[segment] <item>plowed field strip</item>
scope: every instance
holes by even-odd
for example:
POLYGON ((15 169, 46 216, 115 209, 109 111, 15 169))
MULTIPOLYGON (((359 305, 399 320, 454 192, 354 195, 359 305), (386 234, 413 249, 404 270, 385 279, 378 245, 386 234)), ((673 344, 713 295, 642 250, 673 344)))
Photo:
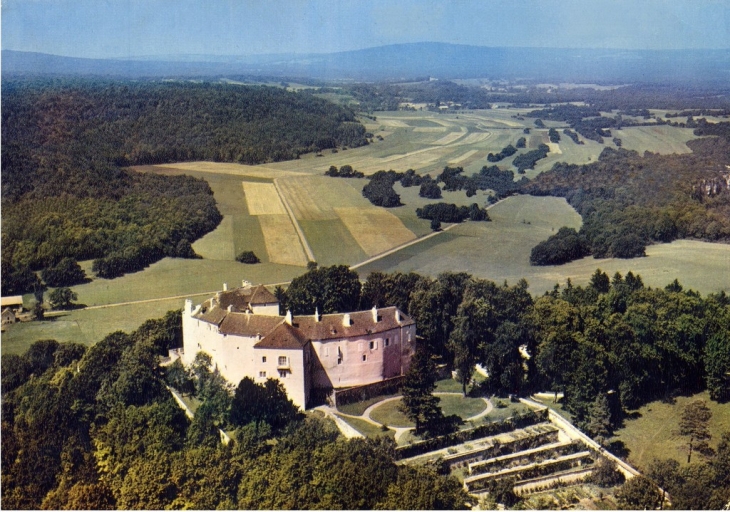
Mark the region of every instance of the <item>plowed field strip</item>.
POLYGON ((269 183, 248 182, 244 181, 242 184, 249 213, 254 216, 263 215, 271 215, 286 214, 286 211, 273 184, 269 183))
POLYGON ((349 207, 345 208, 334 208, 337 214, 360 246, 369 257, 386 251, 394 247, 416 238, 414 234, 404 226, 401 220, 389 212, 379 209, 364 209, 349 207))
POLYGON ((296 230, 288 214, 281 214, 279 215, 261 215, 258 217, 264 237, 266 248, 270 261, 276 263, 300 266, 306 266, 308 260, 302 247, 296 230))

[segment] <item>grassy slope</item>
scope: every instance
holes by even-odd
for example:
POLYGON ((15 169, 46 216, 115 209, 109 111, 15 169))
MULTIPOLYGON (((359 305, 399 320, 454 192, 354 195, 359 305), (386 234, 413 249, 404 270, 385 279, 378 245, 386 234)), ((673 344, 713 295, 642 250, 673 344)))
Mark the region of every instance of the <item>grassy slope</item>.
MULTIPOLYGON (((624 427, 615 433, 618 440, 623 441, 629 450, 629 462, 641 470, 645 470, 648 464, 655 458, 672 458, 678 460, 682 465, 686 464, 686 452, 682 451, 683 439, 676 434, 679 419, 686 404, 694 399, 704 399, 713 413, 709 428, 713 437, 709 446, 716 447, 722 431, 730 431, 730 404, 720 404, 710 401, 707 391, 690 397, 678 397, 674 403, 654 402, 642 407, 638 410, 639 418, 626 420, 624 427)), ((702 457, 697 455, 698 459, 702 457)))

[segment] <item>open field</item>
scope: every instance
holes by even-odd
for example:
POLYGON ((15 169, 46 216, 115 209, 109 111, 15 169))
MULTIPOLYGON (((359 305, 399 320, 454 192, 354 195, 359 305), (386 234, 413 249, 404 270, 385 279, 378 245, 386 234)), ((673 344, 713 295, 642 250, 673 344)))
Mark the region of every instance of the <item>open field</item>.
POLYGON ((612 131, 613 136, 621 139, 623 148, 636 151, 642 154, 646 150, 659 154, 686 153, 692 152, 685 142, 697 138, 693 133, 693 129, 689 128, 677 128, 664 125, 659 126, 649 126, 627 127, 621 129, 612 131))
POLYGON ((305 253, 293 224, 287 213, 278 215, 263 215, 259 216, 259 220, 264 237, 269 261, 287 265, 295 265, 306 266, 308 260, 305 253))
MULTIPOLYGON (((653 402, 642 407, 637 411, 639 418, 625 420, 625 426, 616 432, 616 438, 624 443, 629 452, 628 462, 641 470, 646 470, 647 465, 655 458, 672 458, 686 465, 686 453, 682 448, 684 441, 680 436, 676 435, 679 419, 686 404, 697 399, 703 399, 713 413, 710 422, 710 430, 712 437, 709 443, 711 447, 716 448, 722 432, 730 431, 730 404, 719 404, 710 400, 707 391, 690 397, 677 397, 674 403, 653 402)), ((700 454, 693 454, 692 461, 703 459, 700 454)))
POLYGON ((530 249, 563 226, 580 227, 581 218, 563 199, 546 197, 514 196, 494 206, 489 211, 492 222, 466 222, 445 233, 362 267, 357 270, 364 277, 372 271, 411 271, 432 275, 447 271, 464 271, 479 277, 501 282, 505 280, 513 284, 523 277, 527 279, 532 294, 541 294, 552 289, 556 283, 565 284, 569 277, 575 285, 586 285, 595 269, 599 268, 611 275, 618 271, 625 275, 630 270, 641 275, 646 285, 663 288, 677 277, 684 286, 704 294, 730 290, 730 245, 684 240, 649 246, 646 257, 627 260, 585 258, 560 266, 534 267, 529 264, 530 249))
POLYGON ((243 181, 242 184, 249 213, 254 216, 261 215, 274 215, 281 214, 286 215, 286 211, 273 184, 265 183, 243 181))
POLYGON ((162 168, 175 169, 186 171, 192 171, 209 173, 272 179, 281 177, 301 175, 302 173, 295 171, 281 170, 264 166, 253 166, 235 163, 215 162, 199 162, 182 162, 170 164, 161 164, 154 166, 162 168))
POLYGON ((383 209, 362 209, 355 207, 335 208, 337 214, 365 253, 370 257, 416 238, 416 236, 403 225, 397 217, 383 209))

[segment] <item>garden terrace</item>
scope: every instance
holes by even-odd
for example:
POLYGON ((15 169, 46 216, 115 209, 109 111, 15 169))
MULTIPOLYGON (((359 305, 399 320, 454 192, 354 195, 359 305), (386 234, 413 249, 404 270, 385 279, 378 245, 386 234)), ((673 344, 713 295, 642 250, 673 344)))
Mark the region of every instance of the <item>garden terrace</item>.
POLYGON ((471 429, 463 430, 453 434, 433 438, 396 449, 396 457, 401 460, 409 458, 413 458, 426 453, 440 451, 440 455, 447 453, 446 449, 475 440, 508 432, 547 421, 547 409, 539 411, 533 411, 512 417, 499 422, 490 423, 471 429))
POLYGON ((516 453, 528 447, 532 447, 557 441, 560 430, 548 423, 542 423, 521 429, 484 438, 471 440, 467 442, 427 453, 422 455, 401 460, 406 463, 419 463, 440 458, 453 469, 465 467, 472 463, 491 458, 504 454, 516 453))
POLYGON ((523 466, 515 467, 502 470, 493 473, 489 473, 468 477, 464 480, 464 484, 469 492, 476 492, 485 491, 488 487, 489 482, 505 478, 512 477, 516 478, 516 483, 518 484, 547 475, 554 476, 557 472, 570 470, 578 466, 581 467, 594 463, 594 454, 589 450, 585 450, 580 452, 523 466))
POLYGON ((523 466, 530 463, 538 463, 544 460, 554 459, 556 457, 567 455, 581 451, 584 447, 579 441, 566 441, 564 442, 553 443, 522 451, 520 451, 501 457, 496 457, 481 461, 469 464, 468 466, 470 475, 475 475, 498 471, 515 467, 523 466))

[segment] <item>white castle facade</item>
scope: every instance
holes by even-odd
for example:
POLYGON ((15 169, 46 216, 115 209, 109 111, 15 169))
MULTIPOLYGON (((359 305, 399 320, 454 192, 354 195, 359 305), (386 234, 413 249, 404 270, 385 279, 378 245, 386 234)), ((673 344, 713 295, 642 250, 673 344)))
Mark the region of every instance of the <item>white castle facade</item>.
POLYGON ((235 386, 246 376, 261 384, 268 378, 279 379, 290 398, 298 407, 305 408, 309 405, 311 391, 316 388, 327 390, 371 384, 402 375, 408 370, 416 341, 415 322, 395 307, 377 308, 370 310, 337 314, 292 316, 289 312, 284 316, 279 315, 279 301, 263 285, 253 286, 245 281, 240 289, 228 290, 225 284, 223 290, 197 307, 187 299, 183 315, 183 363, 190 365, 199 351, 211 356, 214 365, 225 379, 235 386))

